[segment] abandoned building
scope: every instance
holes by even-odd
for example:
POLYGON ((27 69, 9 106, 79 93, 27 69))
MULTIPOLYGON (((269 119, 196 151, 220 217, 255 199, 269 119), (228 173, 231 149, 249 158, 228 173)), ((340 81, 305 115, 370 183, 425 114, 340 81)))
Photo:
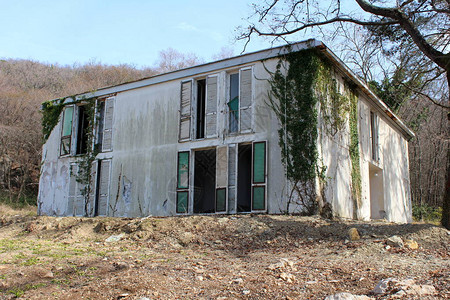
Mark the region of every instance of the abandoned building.
MULTIPOLYGON (((383 218, 396 222, 411 222, 408 142, 414 135, 374 93, 320 41, 308 40, 303 42, 242 55, 60 99, 43 103, 45 141, 43 152, 37 211, 41 215, 70 216, 106 216, 129 217, 205 214, 268 213, 301 212, 306 202, 293 199, 306 197, 289 176, 286 162, 293 154, 283 155, 283 148, 309 146, 302 153, 312 158, 306 162, 308 170, 316 170, 302 187, 308 187, 312 201, 328 203, 334 216, 366 220, 383 218), (297 108, 300 115, 283 116, 277 103, 275 74, 287 74, 289 69, 303 78, 311 71, 287 57, 303 58, 307 53, 327 66, 325 74, 322 67, 322 84, 328 84, 326 89, 308 85, 303 93, 318 101, 297 108), (296 140, 291 137, 289 119, 311 129, 311 138, 296 140)), ((293 100, 287 99, 284 114, 290 113, 293 100)), ((287 90, 284 97, 295 97, 295 93, 287 90)), ((300 86, 307 81, 297 80, 300 86)))

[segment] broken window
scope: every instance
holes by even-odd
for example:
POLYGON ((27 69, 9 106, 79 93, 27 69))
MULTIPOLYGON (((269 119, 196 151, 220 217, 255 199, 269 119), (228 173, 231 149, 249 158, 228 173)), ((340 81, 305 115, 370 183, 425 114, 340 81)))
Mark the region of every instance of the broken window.
POLYGON ((229 97, 227 105, 229 114, 228 121, 228 129, 230 133, 241 132, 247 132, 251 131, 252 125, 252 68, 245 68, 238 71, 240 73, 233 73, 229 74, 229 97))
POLYGON ((370 132, 371 148, 371 152, 373 161, 378 162, 379 160, 378 133, 378 126, 379 122, 378 117, 375 113, 371 111, 370 114, 370 132))
POLYGON ((181 85, 180 108, 180 113, 179 136, 179 141, 185 141, 190 139, 190 130, 191 108, 192 86, 192 80, 187 82, 182 82, 181 85))
POLYGON ((66 106, 64 109, 63 118, 63 123, 61 136, 60 153, 61 156, 70 154, 71 143, 72 131, 72 126, 74 110, 74 106, 70 106, 66 106))
POLYGON ((178 213, 188 213, 188 199, 189 191, 188 193, 189 185, 189 152, 188 151, 184 152, 178 152, 177 171, 177 188, 176 211, 178 213))
POLYGON ((265 196, 266 174, 266 142, 254 142, 253 145, 253 152, 252 171, 253 175, 252 188, 252 210, 265 210, 265 196))
POLYGON ((206 94, 206 79, 201 79, 203 80, 197 80, 197 104, 196 125, 196 139, 200 139, 205 137, 205 116, 206 94))
POLYGON ((84 106, 78 106, 78 118, 77 131, 76 150, 76 154, 83 154, 87 153, 87 147, 89 124, 88 116, 87 114, 84 106))

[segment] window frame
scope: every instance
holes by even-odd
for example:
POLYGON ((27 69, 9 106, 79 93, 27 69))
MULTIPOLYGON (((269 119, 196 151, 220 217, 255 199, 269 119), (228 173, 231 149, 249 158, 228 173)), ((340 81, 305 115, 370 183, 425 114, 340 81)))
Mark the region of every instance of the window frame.
POLYGON ((74 128, 75 105, 71 104, 64 107, 62 114, 61 123, 61 128, 60 135, 59 156, 62 157, 70 156, 72 153, 72 143, 74 128), (72 110, 72 114, 71 118, 72 118, 70 126, 70 134, 68 135, 63 135, 64 133, 64 126, 66 118, 66 110, 69 108, 73 109, 72 110), (68 148, 68 152, 63 154, 62 152, 63 150, 63 140, 67 140, 69 141, 68 148))

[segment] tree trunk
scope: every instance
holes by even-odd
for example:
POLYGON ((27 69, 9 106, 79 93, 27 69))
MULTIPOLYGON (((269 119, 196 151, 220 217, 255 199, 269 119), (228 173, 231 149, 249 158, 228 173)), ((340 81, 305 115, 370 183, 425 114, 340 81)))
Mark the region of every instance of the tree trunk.
MULTIPOLYGON (((443 207, 441 223, 445 228, 450 229, 450 173, 449 175, 450 169, 450 146, 448 142, 447 143, 447 152, 446 181, 444 197, 443 202, 443 207)), ((449 88, 449 94, 450 92, 450 70, 447 70, 447 80, 449 88)), ((448 112, 447 115, 447 125, 449 125, 450 123, 450 112, 448 112)), ((450 99, 450 94, 449 97, 450 99)))

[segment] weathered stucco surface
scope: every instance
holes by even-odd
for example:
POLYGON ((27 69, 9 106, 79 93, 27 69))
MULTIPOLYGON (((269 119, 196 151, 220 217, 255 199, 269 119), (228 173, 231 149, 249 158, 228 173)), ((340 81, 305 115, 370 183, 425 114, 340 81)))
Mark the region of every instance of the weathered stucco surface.
MULTIPOLYGON (((111 165, 107 216, 117 216, 138 217, 151 215, 165 216, 176 215, 177 165, 177 152, 190 150, 190 178, 194 178, 194 150, 214 148, 266 140, 266 181, 267 213, 280 213, 285 210, 288 190, 278 142, 279 121, 266 103, 269 86, 267 69, 275 70, 277 59, 270 59, 263 62, 259 61, 244 65, 220 69, 215 72, 186 77, 116 93, 113 121, 112 151, 98 154, 97 159, 111 159, 111 165), (218 75, 217 137, 183 142, 178 141, 181 81, 203 78, 213 74, 218 75), (253 132, 235 135, 226 134, 227 129, 228 74, 243 67, 251 67, 253 71, 252 91, 253 105, 253 132)), ((362 195, 361 206, 357 212, 358 218, 367 220, 373 217, 385 217, 371 212, 371 197, 383 200, 386 219, 405 223, 411 220, 407 142, 401 133, 392 128, 380 111, 379 142, 380 161, 375 163, 371 160, 370 147, 370 102, 360 95, 358 107, 361 161, 362 195), (372 181, 372 193, 370 178, 378 169, 383 175, 372 181), (383 193, 381 198, 377 191, 383 193)), ((351 196, 351 163, 348 150, 349 144, 349 124, 341 132, 333 136, 327 135, 319 118, 319 148, 326 170, 327 182, 324 198, 331 203, 336 216, 350 218, 354 217, 354 206, 351 196)), ((76 162, 77 157, 59 157, 61 126, 59 122, 43 147, 43 160, 39 191, 39 213, 46 215, 72 215, 68 203, 70 164, 76 162)), ((189 213, 193 213, 193 180, 189 182, 189 213)), ((234 207, 229 204, 228 213, 235 213, 234 207)), ((300 208, 293 206, 292 211, 300 208)))

